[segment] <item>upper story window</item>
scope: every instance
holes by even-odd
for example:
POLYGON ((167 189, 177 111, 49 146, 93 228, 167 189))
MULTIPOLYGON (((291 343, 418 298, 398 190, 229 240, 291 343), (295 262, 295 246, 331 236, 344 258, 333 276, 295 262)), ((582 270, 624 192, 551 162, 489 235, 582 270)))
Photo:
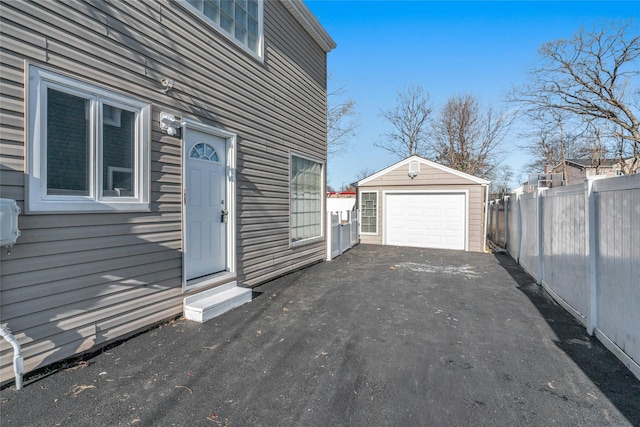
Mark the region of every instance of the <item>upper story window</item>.
POLYGON ((260 58, 262 57, 262 0, 181 0, 192 9, 196 10, 198 14, 228 37, 245 49, 254 55, 260 58))
POLYGON ((31 66, 29 70, 28 147, 28 189, 27 208, 29 212, 61 212, 149 210, 149 104, 105 90, 83 82, 31 66))

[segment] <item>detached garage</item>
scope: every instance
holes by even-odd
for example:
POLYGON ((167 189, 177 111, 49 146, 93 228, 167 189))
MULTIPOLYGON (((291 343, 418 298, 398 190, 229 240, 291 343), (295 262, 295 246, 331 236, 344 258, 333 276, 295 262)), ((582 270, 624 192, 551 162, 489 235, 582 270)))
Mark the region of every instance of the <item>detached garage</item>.
POLYGON ((489 181, 446 167, 417 156, 412 156, 358 182, 358 202, 360 211, 361 243, 420 247, 484 252, 485 247, 485 229, 486 225, 485 208, 489 181))

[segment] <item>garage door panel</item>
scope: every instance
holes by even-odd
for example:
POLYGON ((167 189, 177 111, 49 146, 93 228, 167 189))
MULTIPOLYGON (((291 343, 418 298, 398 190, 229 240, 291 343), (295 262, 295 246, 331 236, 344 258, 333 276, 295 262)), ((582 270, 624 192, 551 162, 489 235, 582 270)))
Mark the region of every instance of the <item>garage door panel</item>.
POLYGON ((426 225, 426 230, 430 232, 436 232, 442 229, 442 225, 438 222, 434 221, 432 222, 428 222, 426 225))
POLYGON ((465 249, 466 211, 466 194, 412 193, 410 194, 387 194, 385 198, 386 214, 385 226, 386 244, 406 246, 452 249, 465 249))
POLYGON ((456 235, 458 235, 459 230, 461 225, 457 222, 446 221, 448 222, 442 222, 442 229, 443 233, 447 234, 452 233, 456 235))

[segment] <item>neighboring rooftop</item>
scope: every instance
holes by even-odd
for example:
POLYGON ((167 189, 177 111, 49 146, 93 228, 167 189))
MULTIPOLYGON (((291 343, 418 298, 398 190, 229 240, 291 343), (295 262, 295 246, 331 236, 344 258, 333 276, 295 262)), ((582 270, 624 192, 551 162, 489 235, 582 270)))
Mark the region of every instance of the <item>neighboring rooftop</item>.
POLYGON ((614 166, 620 162, 616 159, 602 159, 598 160, 598 159, 585 158, 583 159, 566 159, 566 162, 582 167, 593 167, 597 166, 601 167, 614 166))

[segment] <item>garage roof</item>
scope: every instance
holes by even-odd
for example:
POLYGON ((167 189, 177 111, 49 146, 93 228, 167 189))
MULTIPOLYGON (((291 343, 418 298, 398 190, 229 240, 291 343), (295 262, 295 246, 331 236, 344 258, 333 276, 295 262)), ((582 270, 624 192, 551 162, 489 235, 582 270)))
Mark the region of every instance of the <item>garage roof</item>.
POLYGON ((357 182, 358 186, 361 186, 382 176, 393 170, 397 169, 416 161, 427 166, 452 174, 470 181, 477 184, 488 185, 490 181, 450 168, 439 164, 416 155, 413 155, 390 166, 368 177, 357 182))

